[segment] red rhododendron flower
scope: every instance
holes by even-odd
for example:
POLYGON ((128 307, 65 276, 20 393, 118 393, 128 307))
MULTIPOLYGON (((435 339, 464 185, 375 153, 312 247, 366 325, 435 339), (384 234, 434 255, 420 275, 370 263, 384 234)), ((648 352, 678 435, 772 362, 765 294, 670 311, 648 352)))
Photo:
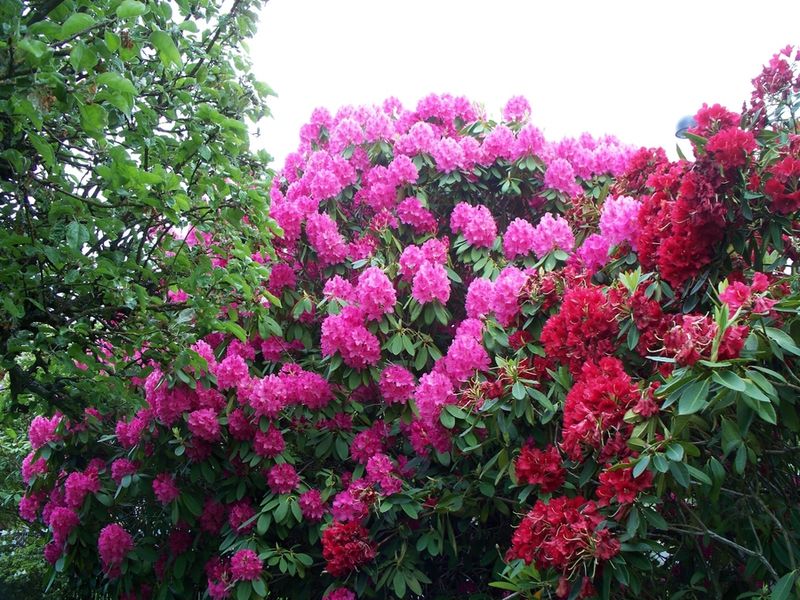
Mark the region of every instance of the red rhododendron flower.
POLYGON ((345 523, 335 521, 322 532, 323 557, 327 560, 326 570, 334 577, 345 576, 357 567, 370 561, 375 557, 376 545, 369 538, 369 530, 353 522, 345 523))
POLYGON ((546 494, 554 491, 562 485, 566 478, 566 470, 562 466, 562 459, 557 447, 550 445, 546 451, 542 451, 532 446, 525 445, 514 463, 516 478, 523 484, 536 484, 541 485, 541 493, 546 494))

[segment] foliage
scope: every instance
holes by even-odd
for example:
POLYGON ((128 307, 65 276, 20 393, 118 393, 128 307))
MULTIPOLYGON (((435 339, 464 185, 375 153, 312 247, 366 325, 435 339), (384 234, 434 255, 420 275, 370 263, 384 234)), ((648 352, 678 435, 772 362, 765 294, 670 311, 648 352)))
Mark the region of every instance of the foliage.
POLYGON ((267 156, 254 157, 249 151, 246 118, 254 121, 269 113, 263 101, 272 90, 252 77, 240 43, 254 32, 258 0, 239 0, 224 7, 222 1, 57 0, 40 3, 10 0, 0 6, 0 318, 0 376, 8 374, 3 414, 7 420, 16 412, 80 414, 87 405, 108 409, 137 403, 126 385, 132 375, 142 375, 145 363, 162 360, 187 365, 195 359, 185 351, 200 333, 237 325, 217 322, 219 309, 233 297, 250 304, 253 288, 266 274, 251 258, 250 246, 269 252, 272 222, 265 216, 266 187, 263 183, 267 156), (201 234, 227 258, 224 262, 195 250, 194 241, 201 234))
POLYGON ((391 99, 381 107, 342 109, 335 117, 319 109, 301 132, 301 143, 271 186, 272 214, 282 228, 264 291, 281 299, 267 311, 227 307, 246 335, 209 334, 191 348, 203 361, 155 366, 144 382, 132 383, 148 403, 133 416, 91 411, 80 419, 37 417, 31 425, 22 515, 45 522, 53 534, 45 556, 83 586, 123 597, 186 598, 205 593, 211 598, 496 597, 706 598, 795 597, 799 516, 796 480, 799 421, 796 407, 798 338, 795 216, 800 205, 800 146, 794 114, 800 84, 788 48, 757 78, 752 109, 738 116, 717 105, 700 109, 693 135, 697 160, 669 163, 662 150, 633 150, 608 137, 548 142, 531 123, 526 101, 512 98, 499 124, 461 97, 430 96, 410 112, 391 99))

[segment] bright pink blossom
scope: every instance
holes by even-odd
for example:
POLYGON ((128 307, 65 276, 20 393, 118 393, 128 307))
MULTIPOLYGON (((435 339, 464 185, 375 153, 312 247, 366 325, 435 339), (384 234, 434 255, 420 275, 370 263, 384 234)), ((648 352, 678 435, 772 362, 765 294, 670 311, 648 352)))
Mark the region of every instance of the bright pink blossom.
POLYGON ((255 580, 260 578, 263 567, 263 563, 255 552, 249 549, 241 549, 236 552, 231 560, 231 575, 233 581, 255 580))
POLYGON ((180 496, 180 491, 174 483, 175 479, 174 475, 167 473, 162 473, 157 475, 153 482, 153 489, 155 494, 161 503, 165 506, 180 496))
POLYGON ((445 305, 450 297, 450 282, 446 270, 442 265, 430 263, 426 261, 421 266, 418 271, 414 276, 412 286, 412 295, 421 305, 436 300, 445 305))
POLYGON ((299 486, 300 480, 293 466, 285 463, 283 464, 278 464, 269 469, 267 476, 268 483, 273 494, 286 494, 291 492, 299 486))
POLYGON ((121 576, 121 571, 120 566, 129 552, 133 551, 134 547, 133 540, 130 534, 119 525, 113 523, 106 526, 101 532, 98 539, 98 550, 102 563, 104 572, 111 580, 121 576))

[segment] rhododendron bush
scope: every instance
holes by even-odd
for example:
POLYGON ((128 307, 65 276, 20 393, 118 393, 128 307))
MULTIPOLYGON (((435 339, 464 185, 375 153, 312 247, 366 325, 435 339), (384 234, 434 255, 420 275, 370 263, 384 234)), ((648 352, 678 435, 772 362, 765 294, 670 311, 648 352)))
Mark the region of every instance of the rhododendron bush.
POLYGON ((325 598, 416 597, 788 598, 794 594, 800 522, 797 487, 798 292, 795 273, 800 143, 793 112, 800 94, 794 52, 787 47, 754 81, 753 99, 741 115, 716 105, 701 107, 690 135, 697 160, 670 162, 662 150, 632 149, 611 137, 545 140, 522 97, 510 100, 499 123, 463 97, 429 96, 410 111, 392 99, 379 106, 315 111, 271 188, 271 213, 282 229, 274 260, 259 252, 251 257, 271 271, 262 288, 228 307, 224 318, 239 322, 228 334, 198 332, 191 364, 155 364, 147 379, 130 382, 141 391, 142 409, 127 416, 88 410, 82 422, 57 415, 34 419, 24 473, 30 489, 19 510, 53 532, 46 559, 80 583, 126 598, 325 598), (261 312, 240 309, 255 299, 264 301, 261 312))

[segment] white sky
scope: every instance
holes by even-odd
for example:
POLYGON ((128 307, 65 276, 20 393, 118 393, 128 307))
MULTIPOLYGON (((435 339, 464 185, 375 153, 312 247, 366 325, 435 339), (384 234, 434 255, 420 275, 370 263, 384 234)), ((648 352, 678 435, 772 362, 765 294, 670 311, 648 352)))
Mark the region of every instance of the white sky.
POLYGON ((694 113, 704 103, 718 103, 738 112, 750 95, 751 80, 782 46, 800 43, 800 0, 771 0, 761 3, 709 0, 655 2, 644 0, 482 0, 270 0, 261 13, 259 31, 250 45, 255 74, 280 95, 269 100, 274 117, 260 123, 260 136, 253 139, 253 149, 264 148, 276 158, 274 168, 282 167, 284 157, 297 147, 299 129, 317 106, 326 106, 333 115, 341 105, 377 104, 394 95, 410 110, 428 93, 462 95, 484 104, 491 115, 498 117, 508 97, 523 94, 532 105, 532 120, 551 141, 587 131, 593 135, 614 134, 623 142, 646 146, 662 146, 675 158, 675 125, 681 116, 694 113))

